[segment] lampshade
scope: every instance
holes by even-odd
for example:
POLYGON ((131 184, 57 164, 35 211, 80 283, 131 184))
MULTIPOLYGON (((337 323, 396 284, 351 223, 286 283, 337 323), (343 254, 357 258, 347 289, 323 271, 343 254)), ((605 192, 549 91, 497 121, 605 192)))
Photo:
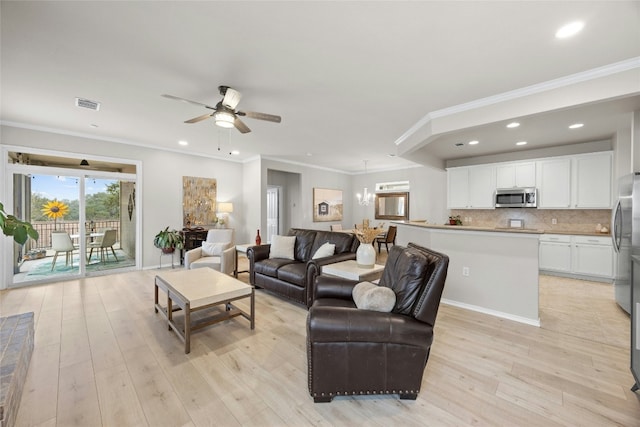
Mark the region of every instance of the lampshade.
POLYGON ((215 124, 224 128, 230 128, 234 127, 235 117, 230 113, 226 111, 218 111, 214 114, 215 124))
POLYGON ((220 213, 232 213, 233 211, 233 204, 230 202, 219 202, 217 208, 217 212, 220 213))

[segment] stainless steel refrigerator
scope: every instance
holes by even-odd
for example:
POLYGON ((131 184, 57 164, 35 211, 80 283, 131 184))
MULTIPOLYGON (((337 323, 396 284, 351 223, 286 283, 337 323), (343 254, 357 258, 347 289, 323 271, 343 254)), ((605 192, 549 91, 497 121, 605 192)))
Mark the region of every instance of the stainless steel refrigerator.
POLYGON ((630 366, 635 382, 631 390, 638 391, 640 382, 640 174, 634 173, 621 178, 619 182, 619 197, 612 215, 612 235, 614 248, 617 253, 617 266, 614 284, 615 288, 615 298, 618 305, 631 314, 631 337, 630 366))
POLYGON ((614 283, 615 291, 615 299, 619 306, 624 309, 627 313, 631 313, 631 283, 632 255, 640 255, 640 174, 634 173, 620 178, 618 184, 618 200, 612 214, 612 236, 614 249, 617 253, 617 265, 614 283))

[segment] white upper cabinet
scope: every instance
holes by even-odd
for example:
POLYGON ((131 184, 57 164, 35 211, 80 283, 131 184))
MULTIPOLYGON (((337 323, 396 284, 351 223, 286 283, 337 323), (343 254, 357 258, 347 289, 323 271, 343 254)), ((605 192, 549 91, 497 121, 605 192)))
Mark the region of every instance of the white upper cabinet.
POLYGON ((571 158, 562 158, 560 159, 538 161, 536 166, 537 174, 538 200, 538 208, 571 208, 571 158))
POLYGON ((494 196, 496 188, 495 167, 493 166, 478 166, 469 168, 469 208, 494 209, 494 196))
POLYGON ((465 209, 469 208, 480 209, 494 209, 495 177, 495 166, 472 166, 449 169, 447 174, 448 178, 448 209, 465 209))
POLYGON ((574 190, 573 207, 578 208, 611 208, 612 166, 612 154, 609 152, 578 157, 574 159, 575 171, 576 178, 575 181, 576 185, 574 190))
POLYGON ((448 209, 494 209, 495 189, 536 187, 538 191, 537 207, 543 209, 610 209, 612 204, 612 151, 540 159, 535 161, 512 162, 484 165, 455 167, 447 170, 448 182, 448 209))
POLYGON ((525 163, 513 163, 501 164, 496 167, 496 188, 501 189, 505 188, 524 187, 536 187, 536 168, 534 162, 527 162, 525 163))
POLYGON ((448 184, 448 208, 453 209, 468 208, 469 192, 469 179, 468 168, 456 168, 448 170, 447 174, 448 184))

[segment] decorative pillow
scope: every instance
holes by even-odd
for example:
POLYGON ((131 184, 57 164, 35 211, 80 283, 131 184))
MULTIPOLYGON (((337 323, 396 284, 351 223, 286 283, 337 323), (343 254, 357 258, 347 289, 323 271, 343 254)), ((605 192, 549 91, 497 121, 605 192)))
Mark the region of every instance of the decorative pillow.
POLYGON ((383 286, 379 286, 369 282, 360 282, 352 289, 352 297, 358 309, 362 309, 383 312, 391 312, 395 305, 396 301, 396 296, 393 290, 383 286))
POLYGON ((335 251, 335 244, 333 244, 326 242, 317 249, 315 253, 312 257, 312 259, 314 259, 326 257, 334 255, 335 251))
POLYGON ((269 258, 281 258, 294 260, 294 251, 296 236, 283 236, 275 235, 271 237, 271 242, 269 258))
POLYGON ((202 250, 201 252, 203 257, 212 256, 221 256, 223 251, 231 244, 228 242, 224 243, 220 243, 202 242, 202 250))

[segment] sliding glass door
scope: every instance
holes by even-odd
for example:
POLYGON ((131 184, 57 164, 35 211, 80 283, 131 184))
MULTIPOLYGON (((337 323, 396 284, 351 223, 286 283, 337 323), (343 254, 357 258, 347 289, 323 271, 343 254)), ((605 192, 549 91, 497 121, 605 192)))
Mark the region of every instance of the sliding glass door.
POLYGON ((16 217, 30 222, 40 235, 37 241, 29 239, 25 245, 14 244, 12 258, 12 279, 9 286, 18 286, 71 279, 77 277, 103 274, 137 268, 137 241, 139 237, 136 190, 137 174, 105 171, 25 165, 10 165, 7 177, 11 179, 13 196, 11 210, 16 217))

